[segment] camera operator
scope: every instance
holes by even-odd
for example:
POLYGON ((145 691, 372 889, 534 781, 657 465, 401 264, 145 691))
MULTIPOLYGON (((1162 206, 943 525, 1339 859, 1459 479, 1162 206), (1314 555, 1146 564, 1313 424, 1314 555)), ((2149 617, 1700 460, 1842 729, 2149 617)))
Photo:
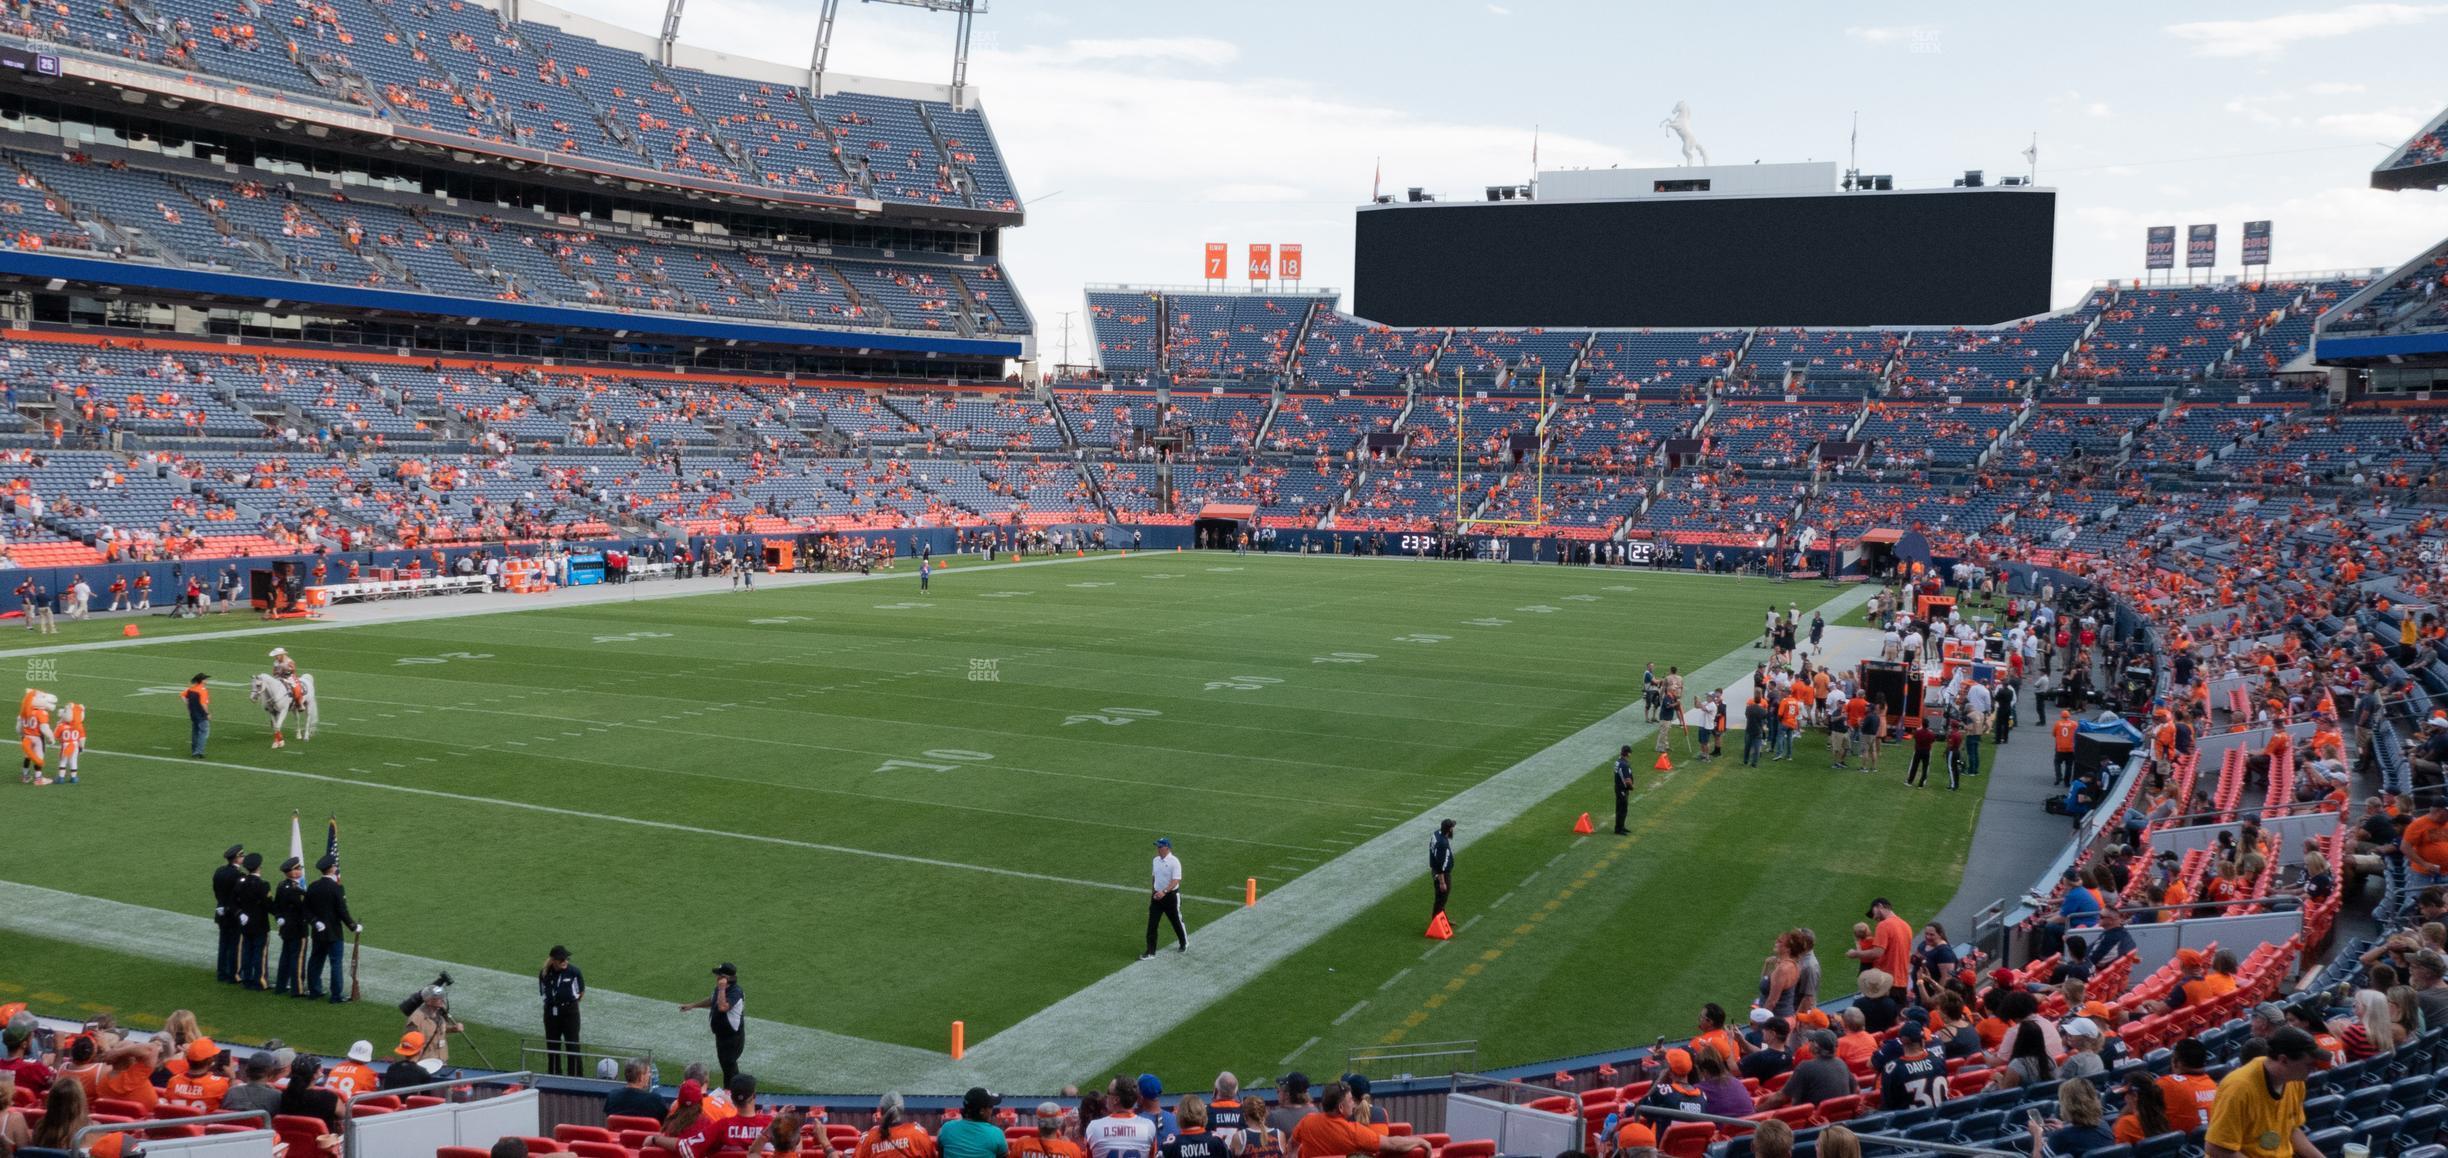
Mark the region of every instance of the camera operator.
POLYGON ((450 1018, 447 1001, 449 978, 444 974, 402 1005, 407 1006, 405 1032, 423 1034, 423 1047, 413 1055, 403 1059, 410 1062, 421 1062, 431 1058, 447 1065, 449 1058, 449 1034, 464 1031, 464 1026, 450 1018))

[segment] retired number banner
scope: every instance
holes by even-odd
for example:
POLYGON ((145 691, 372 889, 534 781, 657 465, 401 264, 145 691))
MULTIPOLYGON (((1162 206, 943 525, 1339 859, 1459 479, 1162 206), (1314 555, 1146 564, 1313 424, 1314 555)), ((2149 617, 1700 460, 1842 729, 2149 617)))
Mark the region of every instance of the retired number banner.
POLYGON ((1203 278, 1207 280, 1224 280, 1228 275, 1228 243, 1205 242, 1203 278))
POLYGON ((1302 245, 1298 243, 1285 243, 1279 245, 1279 267, 1280 275, 1284 280, 1297 281, 1302 279, 1302 245))
POLYGON ((1268 244, 1250 244, 1248 251, 1248 261, 1247 274, 1249 281, 1262 282, 1271 278, 1271 267, 1272 247, 1268 244))

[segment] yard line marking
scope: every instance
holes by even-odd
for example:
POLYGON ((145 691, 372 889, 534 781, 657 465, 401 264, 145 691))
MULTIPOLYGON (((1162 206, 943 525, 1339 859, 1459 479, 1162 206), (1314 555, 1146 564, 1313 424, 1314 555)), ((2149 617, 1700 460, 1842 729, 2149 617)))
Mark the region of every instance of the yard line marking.
MULTIPOLYGON (((199 970, 207 968, 214 939, 209 919, 0 880, 0 929, 199 970)), ((912 1070, 938 1060, 933 1052, 750 1017, 753 1028, 745 1061, 792 1084, 814 1088, 839 1079, 881 1089, 865 1075, 912 1070)), ((451 1001, 455 1015, 495 1025, 517 1025, 534 1014, 534 978, 471 965, 414 956, 367 946, 359 959, 365 987, 374 992, 411 991, 445 970, 458 979, 451 1001)), ((704 1028, 690 1018, 673 1018, 671 1001, 589 987, 587 1015, 604 1027, 593 1032, 678 1057, 703 1046, 704 1028)))
MULTIPOLYGON (((1123 967, 983 1041, 971 1044, 962 1062, 944 1062, 899 1084, 904 1088, 950 1091, 974 1085, 1010 1089, 1048 1083, 1113 1066, 1295 953, 1308 947, 1415 879, 1415 851, 1443 815, 1468 815, 1475 821, 1456 836, 1457 849, 1499 828, 1605 765, 1621 744, 1648 738, 1655 726, 1640 722, 1641 702, 1634 698, 1617 711, 1478 783, 1275 890, 1274 903, 1230 912, 1202 928, 1204 951, 1171 969, 1136 970, 1123 967)), ((1751 674, 1757 658, 1746 643, 1686 677, 1693 687, 1735 686, 1751 674)), ((1858 586, 1837 594, 1818 609, 1831 620, 1867 601, 1873 590, 1858 586)), ((1423 960, 1451 942, 1442 940, 1422 953, 1423 960)))
POLYGON ((1563 860, 1568 854, 1568 852, 1560 852, 1552 857, 1545 867, 1551 868, 1563 860))
POLYGON ((1279 1067, 1288 1066, 1296 1059, 1321 1040, 1319 1036, 1313 1036, 1279 1061, 1279 1067))
MULTIPOLYGON (((1140 886, 1082 879, 890 852, 703 827, 396 784, 367 784, 316 773, 215 761, 197 767, 270 775, 370 789, 688 834, 877 859, 1142 895, 1146 892, 1140 886)), ((191 762, 173 757, 95 749, 95 754, 182 764, 191 762)), ((1182 894, 1185 899, 1238 909, 1240 900, 1182 894)))
POLYGON ((1491 910, 1501 906, 1506 901, 1515 895, 1515 891, 1509 891, 1490 903, 1488 907, 1491 910))
POLYGON ((384 761, 385 766, 395 768, 407 768, 406 764, 398 762, 384 761))
POLYGON ((1366 1008, 1371 1002, 1367 999, 1362 999, 1339 1016, 1329 1023, 1333 1026, 1339 1027, 1366 1008))
POLYGON ((1411 967, 1405 967, 1387 979, 1379 988, 1380 993, 1392 987, 1411 971, 1411 967))
POLYGON ((1466 931, 1478 922, 1486 914, 1482 913, 1473 916, 1468 919, 1461 925, 1456 928, 1457 935, 1466 931))

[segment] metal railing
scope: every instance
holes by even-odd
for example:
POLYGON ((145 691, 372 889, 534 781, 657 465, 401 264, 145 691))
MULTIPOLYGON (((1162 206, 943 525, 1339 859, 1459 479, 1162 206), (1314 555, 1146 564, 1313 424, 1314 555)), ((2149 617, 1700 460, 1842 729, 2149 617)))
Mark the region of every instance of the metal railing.
POLYGON ((70 1138, 70 1151, 81 1154, 90 1148, 86 1144, 90 1138, 109 1133, 137 1133, 188 1126, 198 1127, 226 1122, 253 1121, 259 1129, 268 1134, 272 1132, 272 1112, 260 1110, 248 1111, 226 1111, 180 1118, 157 1119, 120 1123, 93 1123, 79 1130, 70 1138))
POLYGON ((1346 1072, 1363 1074, 1372 1078, 1408 1078, 1412 1072, 1386 1073, 1369 1067, 1389 1064, 1404 1065, 1437 1059, 1450 1059, 1454 1064, 1436 1066, 1432 1072, 1454 1073, 1476 1069, 1479 1043, 1475 1039, 1443 1042, 1420 1042, 1397 1046, 1356 1047, 1347 1051, 1346 1072))
MULTIPOLYGON (((2025 1152, 1912 1139, 1898 1135, 1852 1131, 1846 1122, 1833 1122, 1829 1126, 1844 1126, 1866 1145, 1888 1146, 1904 1150, 1968 1156, 1972 1158, 2029 1158, 2025 1152)), ((1755 1130, 1762 1122, 1757 1119, 1732 1117, 1642 1105, 1635 1108, 1638 1116, 1677 1121, 1699 1122, 1755 1130)))
POLYGON ((610 1060, 621 1066, 631 1059, 643 1060, 653 1067, 656 1057, 651 1049, 628 1049, 583 1043, 571 1045, 557 1043, 550 1040, 522 1036, 519 1040, 519 1065, 530 1072, 550 1073, 553 1059, 575 1057, 579 1068, 561 1076, 586 1079, 596 1077, 595 1070, 599 1061, 610 1060))
POLYGON ((490 1073, 479 1076, 462 1076, 409 1086, 375 1090, 353 1095, 346 1100, 346 1109, 353 1111, 357 1105, 371 1100, 396 1099, 422 1095, 448 1097, 451 1090, 460 1087, 474 1088, 488 1086, 510 1087, 532 1085, 536 1075, 531 1071, 521 1070, 504 1073, 490 1073))

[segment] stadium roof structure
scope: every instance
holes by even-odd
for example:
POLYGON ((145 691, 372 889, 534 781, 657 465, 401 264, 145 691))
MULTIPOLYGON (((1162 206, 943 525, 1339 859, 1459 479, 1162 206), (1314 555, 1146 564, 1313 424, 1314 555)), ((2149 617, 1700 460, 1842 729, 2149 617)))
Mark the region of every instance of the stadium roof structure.
POLYGON ((2448 111, 2443 109, 2371 171, 2371 187, 2385 191, 2448 189, 2448 111))

